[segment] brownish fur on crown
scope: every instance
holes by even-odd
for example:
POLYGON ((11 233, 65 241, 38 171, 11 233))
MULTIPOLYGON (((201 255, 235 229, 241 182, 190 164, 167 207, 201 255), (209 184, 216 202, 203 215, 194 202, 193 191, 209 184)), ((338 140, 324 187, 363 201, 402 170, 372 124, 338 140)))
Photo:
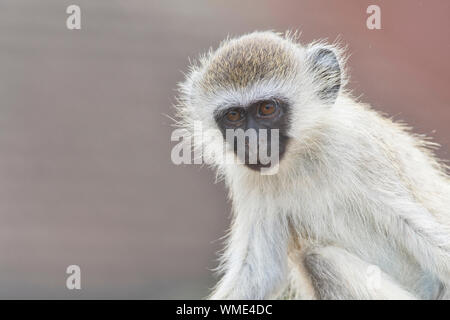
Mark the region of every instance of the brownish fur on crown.
POLYGON ((236 88, 241 88, 246 87, 256 82, 276 78, 287 78, 296 68, 297 62, 294 56, 292 48, 295 44, 289 37, 289 33, 284 37, 271 32, 256 32, 236 39, 225 41, 211 56, 206 66, 204 74, 201 81, 201 86, 204 90, 208 91, 218 86, 236 88))

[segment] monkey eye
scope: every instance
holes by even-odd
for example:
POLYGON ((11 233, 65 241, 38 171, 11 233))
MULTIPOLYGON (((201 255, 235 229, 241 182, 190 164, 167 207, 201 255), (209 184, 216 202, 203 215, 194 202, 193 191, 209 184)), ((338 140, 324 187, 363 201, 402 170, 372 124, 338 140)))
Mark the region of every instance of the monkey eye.
POLYGON ((274 101, 263 101, 265 102, 261 102, 258 106, 257 112, 260 117, 270 117, 274 115, 278 108, 277 103, 274 101))
POLYGON ((231 109, 231 110, 227 112, 225 116, 228 121, 233 122, 237 122, 243 119, 244 117, 243 111, 239 109, 231 109))

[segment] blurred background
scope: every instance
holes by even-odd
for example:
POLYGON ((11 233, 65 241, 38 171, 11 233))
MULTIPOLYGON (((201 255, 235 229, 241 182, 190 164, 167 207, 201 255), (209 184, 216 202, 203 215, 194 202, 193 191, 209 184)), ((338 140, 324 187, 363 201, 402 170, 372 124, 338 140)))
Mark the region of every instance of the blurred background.
POLYGON ((450 61, 450 2, 446 0, 349 1, 287 1, 265 0, 242 1, 54 0, 2 0, 0 4, 0 298, 123 298, 128 299, 203 298, 216 281, 210 269, 216 266, 216 251, 222 247, 220 240, 229 224, 230 210, 223 184, 214 184, 214 173, 199 166, 174 166, 171 161, 170 121, 164 114, 172 115, 176 84, 182 80, 190 58, 195 58, 210 47, 216 48, 222 39, 256 30, 275 30, 300 29, 302 43, 323 37, 333 42, 337 37, 348 46, 351 87, 362 100, 399 120, 406 120, 418 132, 431 136, 443 146, 438 153, 441 158, 449 160, 450 138, 450 61), (65 269, 72 264, 81 266, 81 290, 67 290, 65 269), (371 3, 381 6, 381 30, 368 30, 366 9, 371 3), (68 30, 66 8, 73 3, 81 7, 81 30, 68 30))

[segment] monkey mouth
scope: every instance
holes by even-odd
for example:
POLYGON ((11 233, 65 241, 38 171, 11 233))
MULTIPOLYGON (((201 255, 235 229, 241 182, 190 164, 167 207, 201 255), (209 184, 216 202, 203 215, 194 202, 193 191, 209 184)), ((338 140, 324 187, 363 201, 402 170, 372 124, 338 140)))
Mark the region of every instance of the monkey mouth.
POLYGON ((234 151, 235 153, 243 164, 248 168, 253 171, 259 171, 262 169, 269 169, 275 166, 279 165, 285 153, 287 145, 289 140, 286 136, 282 136, 280 142, 277 154, 272 154, 273 150, 270 144, 264 147, 267 149, 262 153, 266 155, 265 159, 261 159, 259 152, 260 145, 257 145, 256 150, 252 151, 247 142, 245 145, 245 152, 240 157, 235 147, 234 151))
POLYGON ((268 164, 263 164, 259 162, 258 162, 254 164, 246 163, 245 164, 248 168, 254 171, 260 171, 261 168, 270 168, 272 165, 273 164, 269 162, 268 164))
POLYGON ((281 154, 278 154, 278 155, 275 159, 271 158, 268 162, 267 159, 263 161, 258 157, 252 161, 248 160, 250 159, 248 153, 245 154, 245 159, 241 158, 240 157, 242 165, 243 164, 249 169, 253 171, 260 172, 262 168, 264 170, 268 170, 276 166, 280 163, 281 159, 281 154))
POLYGON ((250 151, 248 144, 246 144, 245 152, 244 155, 239 156, 235 149, 235 153, 240 160, 242 164, 243 164, 250 169, 255 171, 259 171, 263 168, 269 168, 279 163, 280 152, 276 156, 274 160, 272 155, 269 150, 268 160, 267 158, 263 162, 259 155, 259 145, 257 148, 255 153, 250 151))

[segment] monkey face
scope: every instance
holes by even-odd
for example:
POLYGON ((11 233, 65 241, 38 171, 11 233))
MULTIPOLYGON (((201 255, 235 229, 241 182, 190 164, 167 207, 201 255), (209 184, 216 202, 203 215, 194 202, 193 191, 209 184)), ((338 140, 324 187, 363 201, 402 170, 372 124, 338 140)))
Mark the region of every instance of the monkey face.
POLYGON ((288 125, 289 108, 288 103, 280 99, 270 99, 255 102, 245 106, 234 106, 222 109, 215 113, 215 120, 226 142, 231 145, 239 160, 252 170, 258 170, 276 165, 281 159, 285 152, 287 143, 289 139, 287 135, 288 125))

